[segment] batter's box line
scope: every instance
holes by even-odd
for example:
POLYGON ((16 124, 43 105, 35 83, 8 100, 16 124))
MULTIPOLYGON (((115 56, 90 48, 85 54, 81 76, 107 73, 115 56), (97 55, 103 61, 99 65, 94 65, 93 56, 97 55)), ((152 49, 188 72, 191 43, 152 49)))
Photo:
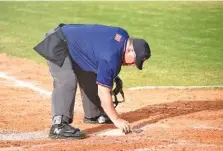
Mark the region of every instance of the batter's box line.
POLYGON ((15 84, 15 85, 19 87, 28 88, 43 95, 50 96, 51 96, 51 93, 53 92, 50 92, 39 87, 31 83, 16 79, 16 78, 12 76, 8 76, 6 73, 2 72, 0 72, 0 78, 10 81, 10 82, 15 84))
MULTIPOLYGON (((10 81, 10 82, 15 84, 16 86, 32 89, 32 90, 44 95, 49 96, 51 96, 52 92, 45 90, 31 83, 16 79, 16 78, 12 76, 8 76, 6 73, 2 72, 0 72, 0 78, 10 81)), ((133 90, 150 89, 197 89, 210 88, 208 89, 213 88, 223 88, 223 86, 221 85, 216 85, 212 86, 140 86, 136 87, 128 88, 128 90, 132 90, 135 91, 133 90)))

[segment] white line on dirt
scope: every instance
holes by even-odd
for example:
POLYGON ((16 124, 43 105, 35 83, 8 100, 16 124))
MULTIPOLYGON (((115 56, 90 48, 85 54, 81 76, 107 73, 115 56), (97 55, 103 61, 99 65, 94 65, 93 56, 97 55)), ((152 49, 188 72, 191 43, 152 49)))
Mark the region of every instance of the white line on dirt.
POLYGON ((134 90, 149 89, 208 89, 219 88, 223 88, 223 86, 221 85, 215 85, 211 86, 140 86, 136 87, 128 88, 128 90, 133 90, 134 92, 134 90))
MULTIPOLYGON (((4 72, 0 72, 0 78, 2 78, 9 81, 13 82, 18 86, 31 89, 35 91, 45 95, 50 96, 52 92, 50 92, 39 87, 38 87, 35 85, 31 83, 20 80, 18 80, 14 77, 13 76, 9 76, 5 73, 4 72)), ((150 89, 194 89, 211 88, 223 88, 223 86, 221 85, 216 85, 212 86, 140 86, 136 87, 128 88, 128 90, 133 90, 150 89)))
POLYGON ((7 132, 1 133, 0 131, 0 140, 33 140, 44 139, 48 138, 48 129, 42 131, 26 132, 7 132))
POLYGON ((51 92, 48 91, 38 87, 31 83, 22 81, 23 80, 18 80, 15 78, 11 76, 9 76, 6 74, 2 72, 0 72, 0 78, 2 78, 9 81, 14 83, 18 86, 31 89, 35 91, 40 93, 41 94, 48 96, 51 96, 51 92))
MULTIPOLYGON (((48 129, 46 129, 42 131, 27 132, 21 133, 14 132, 0 131, 0 140, 30 140, 47 139, 48 137, 48 129)), ((105 130, 94 133, 89 135, 90 136, 124 136, 125 134, 118 129, 107 129, 109 130, 105 130)), ((172 128, 171 126, 165 124, 159 125, 155 125, 151 124, 153 125, 147 125, 139 129, 135 129, 134 128, 133 133, 140 133, 143 131, 145 131, 152 128, 161 128, 165 129, 172 128)), ((201 129, 216 130, 221 131, 223 130, 222 128, 210 127, 201 125, 199 126, 187 126, 187 128, 196 129, 201 129)))

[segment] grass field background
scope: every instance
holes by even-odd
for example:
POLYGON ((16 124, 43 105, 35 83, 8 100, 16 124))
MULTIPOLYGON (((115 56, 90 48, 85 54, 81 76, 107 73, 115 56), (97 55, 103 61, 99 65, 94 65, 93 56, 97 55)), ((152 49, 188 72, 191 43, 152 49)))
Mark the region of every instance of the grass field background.
POLYGON ((45 33, 60 23, 74 23, 103 24, 123 27, 128 31, 131 36, 144 38, 149 42, 152 53, 151 59, 144 64, 144 70, 140 71, 132 67, 124 67, 120 74, 124 82, 125 87, 152 85, 223 85, 223 2, 0 2, 0 53, 4 53, 15 56, 34 60, 39 63, 46 65, 44 60, 32 49, 44 36, 45 33))

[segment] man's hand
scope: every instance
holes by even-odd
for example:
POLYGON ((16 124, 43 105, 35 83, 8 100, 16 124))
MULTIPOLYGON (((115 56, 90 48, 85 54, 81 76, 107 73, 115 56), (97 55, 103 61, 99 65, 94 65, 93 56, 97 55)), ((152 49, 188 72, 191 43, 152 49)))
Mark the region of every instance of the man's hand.
POLYGON ((126 134, 131 132, 130 124, 126 121, 120 118, 114 121, 114 125, 121 130, 123 131, 121 132, 124 132, 126 134))
POLYGON ((119 118, 118 114, 115 109, 113 105, 112 97, 110 91, 111 93, 111 89, 108 88, 101 85, 98 85, 98 94, 100 98, 101 102, 101 104, 104 110, 109 117, 117 128, 121 129, 124 133, 127 133, 131 132, 130 125, 128 122, 120 118, 119 118))

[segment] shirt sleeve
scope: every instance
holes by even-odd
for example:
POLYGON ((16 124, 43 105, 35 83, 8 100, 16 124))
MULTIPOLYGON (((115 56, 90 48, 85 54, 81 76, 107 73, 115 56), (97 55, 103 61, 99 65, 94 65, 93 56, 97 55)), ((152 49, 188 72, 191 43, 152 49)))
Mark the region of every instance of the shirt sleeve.
POLYGON ((129 38, 129 35, 127 31, 121 28, 119 28, 118 31, 118 33, 122 35, 124 39, 125 37, 125 39, 129 38))
POLYGON ((109 62, 105 60, 101 60, 99 63, 97 75, 97 79, 96 80, 97 84, 105 86, 109 88, 112 88, 113 84, 113 80, 116 75, 114 69, 112 69, 112 68, 109 63, 109 62))

